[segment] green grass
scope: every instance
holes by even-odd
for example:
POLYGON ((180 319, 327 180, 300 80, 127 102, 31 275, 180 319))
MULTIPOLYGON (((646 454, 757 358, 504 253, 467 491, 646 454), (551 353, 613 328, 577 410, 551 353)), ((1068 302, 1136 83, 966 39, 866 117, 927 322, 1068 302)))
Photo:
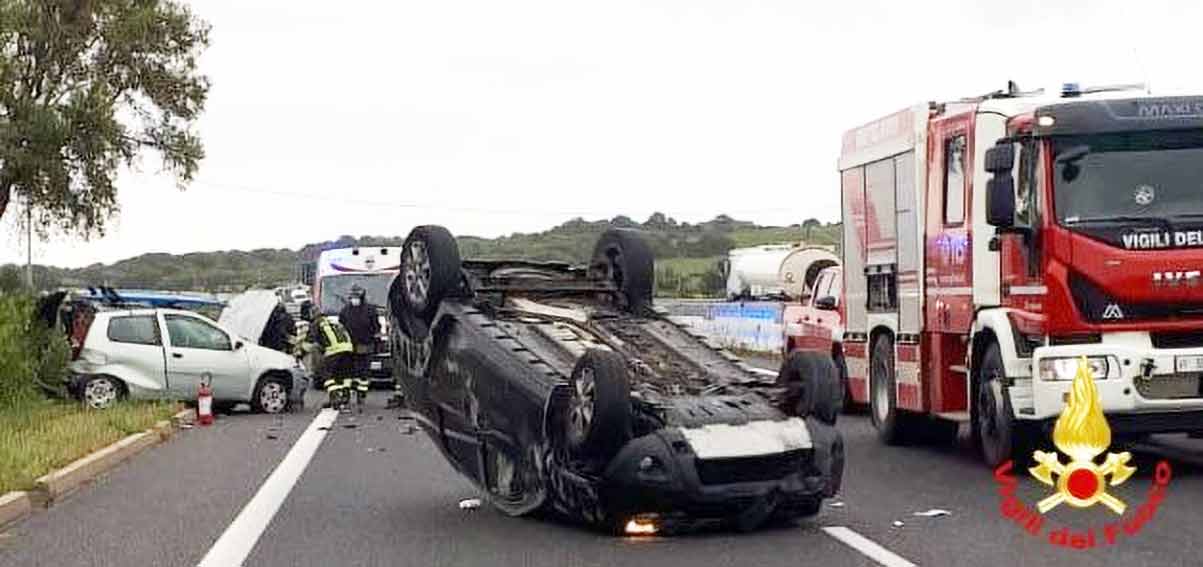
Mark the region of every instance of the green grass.
POLYGON ((26 490, 32 488, 37 478, 131 434, 145 431, 161 420, 167 419, 180 409, 174 402, 124 402, 105 410, 90 410, 78 403, 40 400, 20 407, 7 408, 0 413, 0 494, 13 490, 26 490))

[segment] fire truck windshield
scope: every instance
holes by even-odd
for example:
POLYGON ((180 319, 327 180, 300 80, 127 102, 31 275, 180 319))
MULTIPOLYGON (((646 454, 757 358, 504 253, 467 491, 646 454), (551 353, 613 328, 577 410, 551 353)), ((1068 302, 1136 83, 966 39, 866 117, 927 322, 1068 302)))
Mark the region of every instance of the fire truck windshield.
POLYGON ((1197 218, 1203 214, 1203 131, 1160 131, 1131 133, 1066 136, 1053 138, 1055 203, 1057 217, 1065 226, 1097 224, 1162 227, 1176 219, 1197 218))
POLYGON ((367 302, 378 307, 387 306, 387 296, 389 287, 395 274, 391 273, 373 273, 371 274, 350 274, 326 276, 322 278, 320 290, 320 304, 322 313, 326 315, 333 315, 338 313, 343 307, 352 287, 357 284, 365 289, 367 302))

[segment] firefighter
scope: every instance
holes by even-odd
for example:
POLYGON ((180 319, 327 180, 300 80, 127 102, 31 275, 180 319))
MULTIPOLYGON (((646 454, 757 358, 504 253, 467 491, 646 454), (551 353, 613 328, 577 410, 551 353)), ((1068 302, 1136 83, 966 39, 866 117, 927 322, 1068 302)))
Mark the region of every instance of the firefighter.
POLYGON ((354 383, 357 405, 362 408, 370 386, 369 373, 371 360, 376 351, 380 328, 378 308, 366 301, 366 291, 357 284, 351 288, 347 303, 339 314, 339 319, 347 330, 354 345, 354 383))
POLYGON ((343 394, 351 388, 354 375, 353 345, 350 336, 339 322, 319 313, 312 316, 312 322, 309 329, 309 342, 318 345, 322 351, 317 373, 328 396, 328 401, 323 407, 339 407, 335 409, 345 409, 343 394))

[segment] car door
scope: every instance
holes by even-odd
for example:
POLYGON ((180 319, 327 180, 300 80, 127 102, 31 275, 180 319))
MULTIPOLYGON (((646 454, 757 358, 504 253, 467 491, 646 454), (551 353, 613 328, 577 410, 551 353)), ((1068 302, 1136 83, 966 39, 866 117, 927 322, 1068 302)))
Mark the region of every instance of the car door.
POLYGON ((211 376, 214 398, 221 400, 247 400, 250 396, 254 378, 250 374, 250 365, 244 348, 239 348, 240 342, 213 323, 200 317, 178 313, 162 314, 162 324, 168 338, 166 362, 168 380, 172 394, 182 399, 193 399, 204 376, 211 376))
POLYGON ((153 313, 142 315, 116 316, 108 318, 106 333, 108 344, 104 352, 110 368, 119 368, 130 374, 118 377, 143 389, 154 391, 161 396, 168 396, 168 382, 166 377, 165 354, 159 328, 153 313))

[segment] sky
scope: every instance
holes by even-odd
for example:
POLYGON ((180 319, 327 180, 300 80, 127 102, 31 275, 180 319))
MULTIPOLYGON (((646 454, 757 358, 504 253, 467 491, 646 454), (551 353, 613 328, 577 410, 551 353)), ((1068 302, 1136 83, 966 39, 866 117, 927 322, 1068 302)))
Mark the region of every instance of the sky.
MULTIPOLYGON (((298 247, 344 235, 405 235, 414 224, 445 224, 454 234, 488 236, 544 230, 578 215, 591 220, 626 215, 641 221, 657 210, 691 223, 723 213, 764 224, 789 225, 810 218, 839 221, 838 156, 842 132, 920 101, 955 99, 1001 89, 1012 79, 1026 89, 1078 82, 1085 85, 1148 82, 1155 93, 1203 92, 1197 43, 1203 3, 1146 0, 1141 2, 950 0, 915 2, 859 0, 808 2, 797 0, 439 0, 361 0, 339 3, 304 0, 194 0, 189 4, 214 29, 200 67, 213 83, 205 113, 197 124, 207 155, 194 182, 182 193, 151 155, 119 177, 119 211, 104 237, 87 240, 63 235, 33 245, 34 263, 76 267, 149 253, 298 247)), ((0 263, 25 262, 26 246, 16 213, 0 219, 0 263)))

